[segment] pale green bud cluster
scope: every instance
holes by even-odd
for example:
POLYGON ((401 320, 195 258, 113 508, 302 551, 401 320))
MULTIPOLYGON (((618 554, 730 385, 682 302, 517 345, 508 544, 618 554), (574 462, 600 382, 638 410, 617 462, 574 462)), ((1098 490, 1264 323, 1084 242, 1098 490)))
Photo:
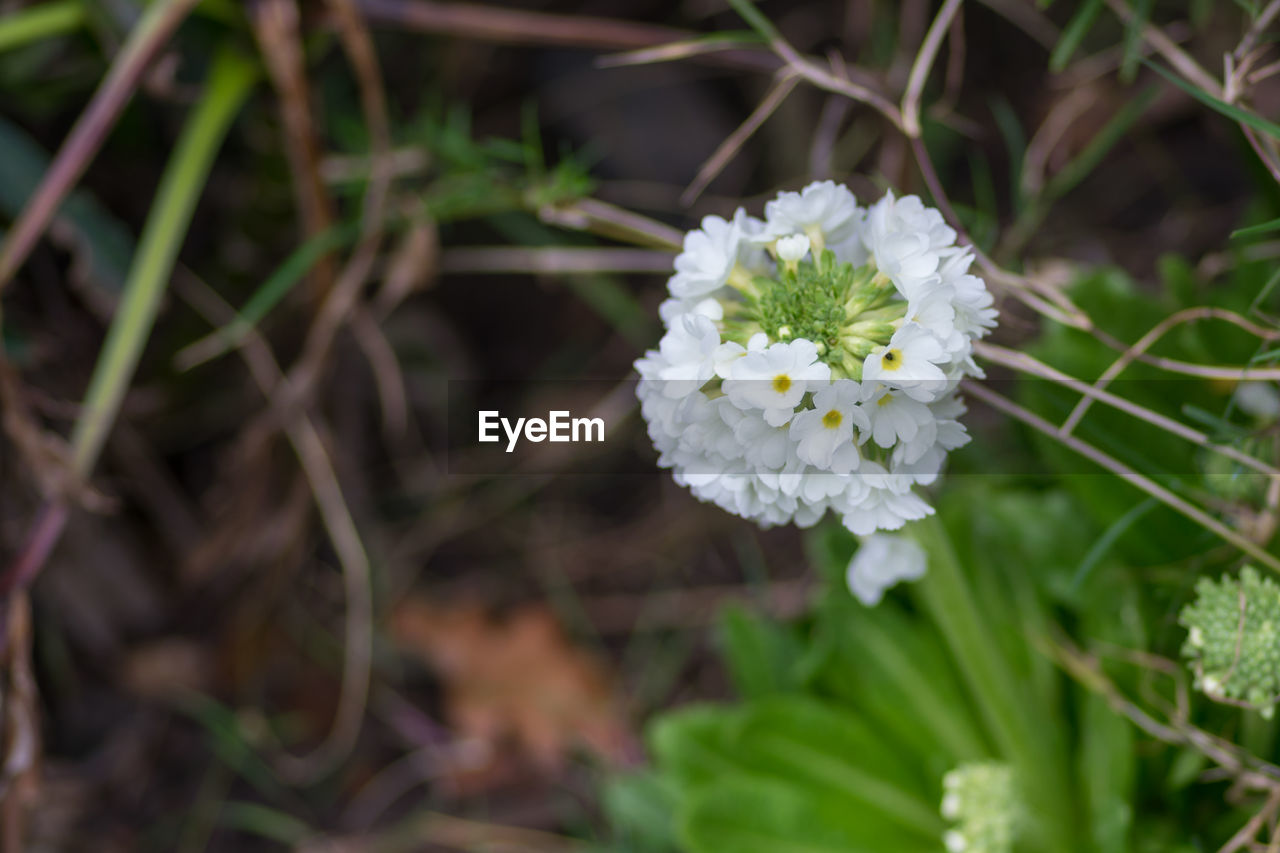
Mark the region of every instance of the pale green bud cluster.
POLYGON ((1179 621, 1189 632, 1182 651, 1196 675, 1196 686, 1212 699, 1253 707, 1269 719, 1280 696, 1280 586, 1251 567, 1244 567, 1236 579, 1225 575, 1219 581, 1201 577, 1196 586, 1196 598, 1180 612, 1179 621))
POLYGON ((771 341, 808 340, 817 345, 820 359, 831 367, 833 378, 861 379, 863 361, 874 349, 887 345, 906 315, 907 303, 900 298, 892 282, 871 263, 856 267, 850 263, 839 261, 830 249, 818 252, 816 258, 778 264, 774 277, 761 275, 729 281, 742 294, 743 300, 727 310, 723 339, 746 344, 753 334, 764 331, 771 341))
POLYGON ((1006 764, 995 762, 974 762, 960 765, 946 774, 943 779, 944 794, 940 808, 942 816, 955 825, 944 834, 944 845, 949 853, 1011 853, 1024 819, 1024 807, 1018 793, 1012 768, 1006 764))

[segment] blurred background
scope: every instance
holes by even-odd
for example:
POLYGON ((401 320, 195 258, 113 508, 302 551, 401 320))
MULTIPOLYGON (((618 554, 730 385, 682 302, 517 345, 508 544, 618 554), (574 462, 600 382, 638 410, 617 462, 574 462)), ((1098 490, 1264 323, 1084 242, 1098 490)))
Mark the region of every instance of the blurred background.
MULTIPOLYGON (((871 105, 778 74, 785 62, 724 0, 446 3, 423 0, 0 0, 0 317, 0 590, 4 595, 2 807, 5 850, 622 850, 601 801, 607 778, 647 764, 642 728, 659 711, 736 695, 718 653, 722 612, 799 618, 821 584, 800 530, 759 528, 697 502, 659 470, 627 384, 632 362, 655 344, 673 242, 701 219, 830 177, 868 203, 888 189, 933 198, 912 141, 871 105), (610 424, 603 445, 530 445, 504 470, 467 465, 448 410, 500 391, 521 414, 545 412, 547 392, 610 424)), ((1277 185, 1237 124, 1163 76, 1165 42, 1213 74, 1272 4, 1188 2, 1100 3, 970 0, 953 15, 923 91, 922 144, 960 224, 994 263, 1060 289, 1096 268, 1129 287, 1136 303, 1097 303, 1135 339, 1170 274, 1203 296, 1239 272, 1252 300, 1280 247, 1266 239, 1231 243, 1232 231, 1277 209, 1277 185)), ((757 6, 811 66, 899 103, 939 5, 925 0, 766 0, 757 6)), ((1029 435, 978 405, 967 420, 976 441, 952 458, 957 480, 999 472, 1039 489, 1048 476, 1029 435)), ((1044 320, 994 282, 1007 347, 1038 339, 1044 320)), ((1246 94, 1253 115, 1280 115, 1278 78, 1260 73, 1246 94)), ((1264 18, 1253 48, 1269 49, 1276 33, 1264 18)), ((1231 385, 1205 391, 1223 403, 1231 385)))

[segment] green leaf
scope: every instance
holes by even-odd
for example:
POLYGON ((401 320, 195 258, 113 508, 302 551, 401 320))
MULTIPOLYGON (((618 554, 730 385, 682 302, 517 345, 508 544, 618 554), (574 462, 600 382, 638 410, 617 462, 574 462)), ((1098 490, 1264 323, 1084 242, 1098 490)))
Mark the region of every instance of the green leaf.
POLYGON ((651 724, 648 731, 649 746, 657 764, 679 784, 688 787, 707 783, 723 776, 741 772, 744 768, 739 755, 734 751, 734 731, 740 725, 745 712, 740 708, 706 705, 686 707, 660 717, 651 724))
POLYGON ((681 825, 680 834, 690 853, 860 853, 920 853, 937 851, 939 839, 925 843, 902 833, 894 832, 850 809, 842 799, 797 789, 777 781, 740 777, 725 779, 691 797, 688 811, 681 825))
POLYGON ((1126 23, 1123 56, 1119 78, 1126 83, 1131 83, 1136 76, 1138 61, 1141 57, 1142 33, 1150 17, 1153 0, 1135 0, 1132 7, 1130 18, 1126 23))
POLYGON ((125 289, 95 367, 81 415, 73 433, 73 465, 80 476, 88 476, 107 437, 151 331, 180 248, 222 142, 257 79, 258 66, 230 49, 220 52, 210 68, 204 94, 189 117, 168 162, 147 219, 140 244, 131 264, 125 289))
POLYGON ((1263 223, 1236 230, 1231 233, 1231 238, 1248 237, 1256 236, 1280 229, 1280 217, 1263 223))
POLYGON ((919 769, 903 759, 902 753, 888 745, 878 731, 857 716, 834 705, 799 696, 769 698, 749 705, 738 736, 738 747, 755 770, 817 792, 838 793, 849 801, 849 809, 870 810, 904 830, 936 839, 943 827, 935 805, 941 791, 928 789, 915 772, 919 769))
POLYGON ((84 22, 84 8, 80 0, 55 0, 0 16, 0 52, 11 50, 30 43, 66 33, 79 28, 84 22))
POLYGON ((1133 819, 1132 797, 1136 774, 1135 739, 1131 724, 1110 709, 1100 695, 1082 695, 1081 747, 1078 753, 1078 771, 1088 807, 1092 849, 1098 853, 1125 853, 1130 849, 1129 835, 1133 819))
POLYGON ((1084 38, 1092 28, 1103 5, 1102 0, 1086 0, 1079 7, 1064 30, 1050 57, 1049 67, 1052 72, 1057 73, 1065 69, 1084 38))
POLYGON ((990 756, 990 748, 957 681, 944 647, 932 627, 907 617, 889 600, 871 609, 860 606, 845 592, 843 602, 826 602, 822 608, 816 630, 826 652, 813 677, 815 687, 840 699, 873 721, 886 739, 919 751, 923 768, 939 776, 959 762, 990 756), (913 709, 911 714, 902 713, 903 708, 913 709))
POLYGON ((740 15, 749 26, 768 42, 782 41, 781 34, 765 15, 758 10, 752 0, 728 0, 729 5, 740 15))
POLYGON ((667 853, 676 849, 676 837, 673 816, 679 805, 678 791, 669 779, 654 772, 639 772, 610 779, 603 790, 602 801, 603 807, 615 834, 615 843, 629 853, 667 853))
POLYGON ((739 606, 730 606, 721 613, 719 627, 727 664, 739 693, 746 698, 755 698, 787 690, 798 682, 793 669, 801 656, 801 647, 792 630, 774 621, 751 613, 739 606))

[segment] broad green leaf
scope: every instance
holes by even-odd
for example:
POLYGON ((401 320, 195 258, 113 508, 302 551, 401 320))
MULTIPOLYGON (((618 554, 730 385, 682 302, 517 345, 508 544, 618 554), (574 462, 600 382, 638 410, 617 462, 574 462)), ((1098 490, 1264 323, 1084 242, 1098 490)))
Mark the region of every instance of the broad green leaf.
POLYGON ((796 684, 795 668, 802 655, 801 644, 790 627, 752 613, 738 606, 730 606, 722 613, 719 622, 719 630, 727 664, 739 693, 745 698, 751 699, 787 690, 796 684))
POLYGON ((689 786, 707 783, 723 776, 743 772, 744 765, 735 751, 735 730, 740 727, 745 711, 739 708, 707 705, 685 707, 660 717, 650 725, 648 733, 649 745, 658 765, 681 785, 689 786))
POLYGON ((918 762, 904 760, 904 753, 886 743, 878 731, 856 715, 830 704, 796 696, 765 699, 749 705, 739 736, 739 749, 757 771, 817 792, 837 793, 848 799, 851 809, 870 809, 909 831, 924 832, 934 838, 943 828, 935 804, 941 792, 935 786, 929 787, 918 774, 918 762))
POLYGON ((1125 853, 1130 849, 1129 834, 1133 818, 1133 789, 1136 775, 1135 740, 1132 725, 1109 708, 1104 699, 1095 694, 1081 697, 1082 714, 1080 733, 1082 744, 1077 757, 1079 775, 1089 813, 1089 826, 1093 850, 1099 853, 1125 853))
POLYGON ((602 804, 615 836, 615 842, 629 853, 667 853, 676 849, 675 827, 672 818, 680 803, 679 792, 670 779, 650 771, 615 777, 609 780, 603 791, 602 804))
POLYGON ((681 838, 690 853, 869 853, 909 853, 938 851, 939 841, 923 842, 913 836, 887 828, 874 817, 849 808, 848 803, 838 798, 797 789, 775 781, 743 777, 727 778, 693 795, 681 827, 681 838))

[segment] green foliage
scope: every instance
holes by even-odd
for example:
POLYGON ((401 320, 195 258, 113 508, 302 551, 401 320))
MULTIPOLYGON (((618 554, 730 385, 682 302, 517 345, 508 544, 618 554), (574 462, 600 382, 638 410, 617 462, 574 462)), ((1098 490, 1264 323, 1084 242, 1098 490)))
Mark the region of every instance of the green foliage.
MULTIPOLYGON (((1140 564, 1166 563, 1204 552, 1215 544, 1211 536, 1164 506, 1135 510, 1148 496, 1089 463, 1056 440, 1038 434, 1033 436, 1039 475, 1057 478, 1079 498, 1081 506, 1110 531, 1111 545, 1128 560, 1140 564)), ((1234 500, 1264 487, 1262 475, 1105 403, 1093 402, 1073 434, 1178 493, 1234 500)), ((1162 265, 1162 287, 1156 294, 1145 292, 1122 271, 1107 268, 1085 275, 1072 287, 1072 297, 1098 324, 1103 333, 1118 341, 1137 341, 1172 313, 1195 306, 1206 305, 1247 313, 1260 288, 1256 275, 1248 269, 1207 291, 1180 260, 1166 259, 1162 265)), ((1234 383, 1175 375, 1139 361, 1128 364, 1107 389, 1162 416, 1195 423, 1211 441, 1266 459, 1269 449, 1251 437, 1256 425, 1233 404, 1234 383)), ((1261 349, 1258 340, 1224 321, 1212 318, 1177 326, 1151 346, 1149 355, 1203 364, 1244 365, 1257 358, 1261 349)), ((1104 374, 1122 354, 1092 334, 1052 325, 1028 351, 1037 358, 1070 375, 1091 383, 1104 374)), ((1020 383, 1021 402, 1053 423, 1061 424, 1079 403, 1082 394, 1058 382, 1034 380, 1020 383)))
MULTIPOLYGON (((857 603, 844 586, 843 575, 855 544, 839 526, 819 527, 809 538, 809 551, 827 587, 809 618, 797 626, 778 626, 734 610, 721 626, 725 652, 743 698, 734 704, 693 706, 658 717, 648 732, 656 776, 638 776, 629 783, 645 788, 660 784, 673 817, 675 849, 690 851, 938 850, 947 825, 940 810, 943 776, 960 765, 992 761, 1008 763, 1028 804, 1029 821, 1018 851, 1129 850, 1135 832, 1137 764, 1132 726, 1091 693, 1067 681, 1037 650, 1047 641, 1056 595, 1067 588, 1097 531, 1067 492, 991 491, 978 487, 951 495, 940 509, 949 526, 926 525, 919 536, 929 555, 929 574, 909 589, 912 608, 895 596, 872 609, 857 603), (973 649, 988 649, 988 660, 974 667, 973 649), (1055 555, 1048 565, 1034 565, 1028 555, 1055 555)), ((1085 578, 1079 600, 1097 600, 1104 617, 1127 598, 1102 596, 1124 572, 1110 571, 1085 578)))

